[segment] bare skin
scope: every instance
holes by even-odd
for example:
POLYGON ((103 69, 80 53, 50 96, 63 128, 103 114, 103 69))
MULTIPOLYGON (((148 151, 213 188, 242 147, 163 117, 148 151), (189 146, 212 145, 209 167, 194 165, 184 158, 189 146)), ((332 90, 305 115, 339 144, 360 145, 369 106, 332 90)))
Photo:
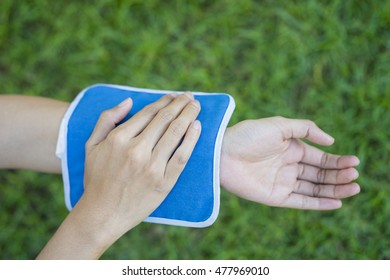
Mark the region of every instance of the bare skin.
POLYGON ((60 123, 63 116, 69 105, 69 103, 59 101, 47 98, 15 95, 0 95, 0 130, 2 131, 0 139, 0 168, 21 169, 27 169, 44 172, 53 173, 61 173, 61 167, 59 159, 55 155, 56 145, 60 123))
MULTIPOLYGON (((151 109, 146 108, 122 125, 115 127, 131 108, 131 100, 119 107, 114 108, 102 115, 87 145, 86 171, 85 178, 85 193, 41 253, 38 258, 97 258, 119 237, 142 221, 159 205, 175 182, 185 164, 173 166, 173 162, 166 160, 172 156, 172 139, 168 138, 171 123, 180 118, 182 133, 188 140, 184 148, 176 151, 186 150, 185 160, 192 151, 200 131, 193 127, 197 114, 194 110, 193 97, 188 94, 181 97, 169 96, 151 109), (174 110, 175 119, 161 125, 161 113, 167 110, 174 110), (117 163, 128 167, 125 172, 120 168, 107 165, 106 157, 115 158, 117 163), (94 201, 103 199, 110 196, 110 202, 104 208, 97 208, 94 201), (125 187, 122 182, 133 182, 127 178, 123 178, 124 174, 144 179, 125 187), (162 189, 148 181, 156 182, 163 180, 168 188, 162 189), (168 178, 162 178, 162 170, 174 170, 168 178), (131 152, 140 146, 146 152, 142 154, 131 152), (127 203, 121 204, 117 197, 123 197, 124 191, 127 203), (144 201, 140 205, 148 207, 139 207, 130 201, 144 201), (154 185, 154 188, 142 188, 143 184, 154 185), (115 173, 114 170, 122 170, 122 173, 115 173), (126 132, 126 142, 122 139, 126 132), (104 169, 112 172, 100 172, 104 169), (112 185, 116 186, 113 192, 112 185)), ((356 156, 342 156, 329 154, 302 141, 303 138, 318 145, 333 145, 334 139, 316 126, 312 121, 288 119, 280 117, 272 118, 243 121, 227 129, 223 140, 220 175, 221 184, 225 189, 242 198, 272 206, 302 209, 329 210, 341 207, 341 199, 353 196, 361 191, 359 185, 353 182, 359 176, 355 167, 360 163, 356 156)), ((60 122, 69 104, 65 102, 39 97, 0 95, 0 128, 3 133, 0 139, 0 168, 28 169, 42 172, 61 173, 61 162, 55 155, 55 150, 60 122)), ((180 163, 187 162, 181 158, 180 163)))
POLYGON ((173 187, 191 155, 199 137, 202 125, 196 119, 200 109, 199 101, 194 101, 192 95, 182 95, 176 98, 172 95, 166 95, 158 101, 143 109, 132 118, 119 126, 115 127, 128 113, 132 105, 131 99, 126 99, 116 107, 104 112, 101 116, 86 146, 85 190, 80 200, 39 255, 37 259, 95 259, 100 257, 106 249, 125 233, 137 225, 150 215, 161 203, 173 187))
POLYGON ((300 140, 304 138, 316 144, 330 146, 335 140, 316 126, 313 122, 306 120, 295 120, 278 117, 264 119, 243 121, 228 129, 225 135, 222 151, 221 166, 221 184, 229 191, 245 199, 272 206, 303 209, 324 210, 331 210, 341 207, 341 199, 352 196, 360 192, 360 186, 353 182, 358 176, 358 172, 354 167, 359 164, 359 159, 355 156, 340 156, 326 153, 300 140))

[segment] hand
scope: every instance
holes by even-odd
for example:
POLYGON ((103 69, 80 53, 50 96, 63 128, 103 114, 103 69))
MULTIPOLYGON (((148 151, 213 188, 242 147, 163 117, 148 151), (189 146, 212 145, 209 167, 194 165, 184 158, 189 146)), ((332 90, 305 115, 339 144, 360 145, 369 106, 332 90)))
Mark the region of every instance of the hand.
POLYGON ((334 139, 316 126, 313 122, 306 120, 296 120, 277 117, 264 119, 243 121, 228 129, 224 137, 221 155, 221 184, 229 191, 243 198, 268 205, 273 206, 304 209, 326 210, 335 209, 341 207, 341 199, 357 194, 360 190, 359 184, 351 182, 358 178, 358 172, 354 167, 360 163, 356 156, 339 156, 326 153, 298 139, 301 138, 306 139, 314 143, 327 146, 333 144, 334 139))
POLYGON ((137 225, 152 213, 161 203, 173 187, 186 164, 196 144, 200 134, 200 122, 195 120, 200 110, 200 103, 193 98, 192 94, 187 93, 179 96, 167 95, 156 102, 147 106, 123 124, 116 126, 128 113, 132 106, 131 98, 126 100, 113 109, 103 112, 91 136, 86 145, 86 155, 84 185, 84 193, 72 211, 40 255, 39 258, 97 258, 113 243, 126 232, 137 225))
POLYGON ((122 120, 130 108, 129 104, 104 113, 98 123, 86 146, 85 192, 82 199, 87 202, 89 208, 95 210, 112 231, 112 227, 121 235, 145 219, 159 206, 176 182, 192 152, 198 139, 200 130, 198 121, 191 125, 195 121, 200 109, 199 101, 194 101, 192 94, 185 94, 173 99, 172 95, 167 95, 157 102, 148 106, 125 123, 115 128, 115 124, 122 120), (186 136, 180 148, 176 150, 185 134, 186 136))

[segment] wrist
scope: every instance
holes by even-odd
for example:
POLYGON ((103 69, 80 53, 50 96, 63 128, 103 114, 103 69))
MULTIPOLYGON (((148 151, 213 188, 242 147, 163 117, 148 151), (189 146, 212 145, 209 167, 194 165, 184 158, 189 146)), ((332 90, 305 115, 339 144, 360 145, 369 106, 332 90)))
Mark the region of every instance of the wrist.
POLYGON ((77 231, 88 240, 88 242, 97 248, 107 248, 120 238, 123 233, 122 233, 118 227, 119 223, 115 224, 113 220, 114 215, 111 215, 103 210, 95 203, 91 203, 87 201, 88 199, 82 196, 69 215, 70 215, 73 220, 74 224, 78 227, 77 231))
POLYGON ((231 128, 227 128, 223 138, 221 150, 220 159, 220 186, 225 187, 228 181, 228 177, 229 153, 229 137, 231 128))
POLYGON ((104 233, 104 230, 98 229, 98 223, 84 212, 80 203, 80 206, 73 209, 66 218, 56 232, 37 257, 37 259, 98 259, 115 240, 104 233))

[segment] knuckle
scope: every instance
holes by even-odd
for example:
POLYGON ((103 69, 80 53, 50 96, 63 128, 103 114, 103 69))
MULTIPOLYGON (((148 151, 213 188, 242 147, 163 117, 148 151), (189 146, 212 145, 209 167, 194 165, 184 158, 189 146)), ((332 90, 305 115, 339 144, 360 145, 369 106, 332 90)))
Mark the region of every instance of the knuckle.
POLYGON ((161 177, 161 173, 159 169, 155 165, 151 164, 146 169, 146 175, 152 183, 154 185, 158 185, 160 177, 161 177))
POLYGON ((327 164, 329 160, 329 157, 327 153, 323 153, 322 157, 321 155, 320 165, 321 167, 325 167, 327 164))
POLYGON ((174 92, 172 92, 170 93, 165 95, 162 99, 166 99, 170 102, 174 100, 176 95, 178 95, 174 92))
POLYGON ((170 188, 169 187, 161 177, 160 176, 157 180, 157 177, 153 185, 154 186, 153 188, 156 192, 165 194, 169 192, 170 188))
POLYGON ((301 120, 300 118, 301 122, 303 122, 308 125, 311 125, 315 123, 311 120, 306 118, 302 118, 301 120))
POLYGON ((188 161, 190 156, 189 155, 188 153, 179 153, 177 157, 177 164, 180 166, 184 166, 186 165, 188 161))
POLYGON ((317 128, 317 126, 314 121, 307 119, 302 120, 304 121, 307 131, 307 133, 306 137, 309 136, 310 130, 315 129, 313 128, 317 128))
POLYGON ((159 110, 156 105, 152 104, 149 105, 144 108, 144 112, 145 114, 154 116, 155 115, 159 112, 159 110))
POLYGON ((314 185, 313 189, 313 193, 312 196, 314 197, 318 197, 320 196, 321 188, 319 184, 315 184, 317 185, 314 185))
POLYGON ((194 112, 199 112, 200 110, 200 105, 198 104, 201 104, 197 101, 193 101, 195 102, 192 102, 187 105, 193 113, 194 112))
POLYGON ((146 176, 148 177, 150 184, 155 191, 159 192, 164 193, 167 191, 166 184, 164 184, 163 175, 164 177, 164 171, 157 161, 152 161, 146 168, 146 176))
POLYGON ((323 183, 325 180, 326 174, 326 170, 320 169, 319 169, 317 173, 317 180, 319 183, 323 183))
POLYGON ((181 137, 185 134, 186 130, 186 126, 185 125, 182 121, 178 120, 176 120, 172 122, 169 128, 170 133, 175 137, 181 137))
POLYGON ((132 141, 130 141, 129 150, 130 151, 132 151, 136 154, 145 154, 146 149, 146 145, 145 141, 143 141, 139 139, 132 139, 132 141))
POLYGON ((111 121, 113 117, 113 112, 110 110, 105 110, 107 111, 103 111, 100 116, 100 121, 107 122, 107 121, 111 121))
POLYGON ((135 147, 131 147, 127 152, 127 159, 130 164, 131 165, 139 167, 143 165, 144 160, 144 156, 142 150, 135 147))
POLYGON ((161 181, 162 182, 157 183, 154 188, 155 191, 159 193, 167 194, 169 192, 170 188, 165 184, 161 181))
POLYGON ((171 122, 174 118, 174 117, 173 113, 167 110, 162 110, 160 111, 159 120, 160 120, 164 122, 171 122))
POLYGON ((316 125, 314 121, 306 119, 307 124, 312 127, 316 127, 316 125))
POLYGON ((188 102, 192 100, 191 95, 192 97, 192 94, 188 92, 183 92, 185 93, 180 94, 178 98, 185 101, 186 102, 188 102))
POLYGON ((112 130, 107 137, 107 141, 111 146, 116 147, 122 147, 126 144, 127 140, 121 132, 120 134, 118 130, 112 130))

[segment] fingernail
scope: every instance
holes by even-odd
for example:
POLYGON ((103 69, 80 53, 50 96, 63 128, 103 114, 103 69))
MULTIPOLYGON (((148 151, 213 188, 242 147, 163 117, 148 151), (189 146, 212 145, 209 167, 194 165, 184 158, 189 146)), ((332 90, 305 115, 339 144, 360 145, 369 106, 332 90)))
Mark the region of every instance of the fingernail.
POLYGON ((127 98, 119 104, 118 107, 122 107, 128 104, 129 102, 130 104, 131 99, 129 98, 127 98))
POLYGON ((360 174, 359 173, 355 168, 355 171, 353 175, 354 175, 353 178, 354 176, 354 180, 358 178, 360 174))
POLYGON ((335 141, 335 139, 330 135, 326 133, 325 132, 325 136, 326 136, 328 141, 332 143, 336 142, 335 141))
POLYGON ((192 127, 197 130, 199 130, 201 126, 200 121, 196 120, 193 122, 193 123, 192 127))
POLYGON ((360 159, 358 157, 354 156, 354 165, 356 165, 356 166, 360 164, 360 159))
POLYGON ((194 100, 193 94, 190 92, 185 92, 184 94, 189 98, 192 100, 194 100))
POLYGON ((171 96, 175 98, 178 94, 174 92, 170 93, 171 96))
POLYGON ((356 194, 360 193, 361 189, 359 185, 360 184, 354 183, 353 186, 354 194, 356 194))

